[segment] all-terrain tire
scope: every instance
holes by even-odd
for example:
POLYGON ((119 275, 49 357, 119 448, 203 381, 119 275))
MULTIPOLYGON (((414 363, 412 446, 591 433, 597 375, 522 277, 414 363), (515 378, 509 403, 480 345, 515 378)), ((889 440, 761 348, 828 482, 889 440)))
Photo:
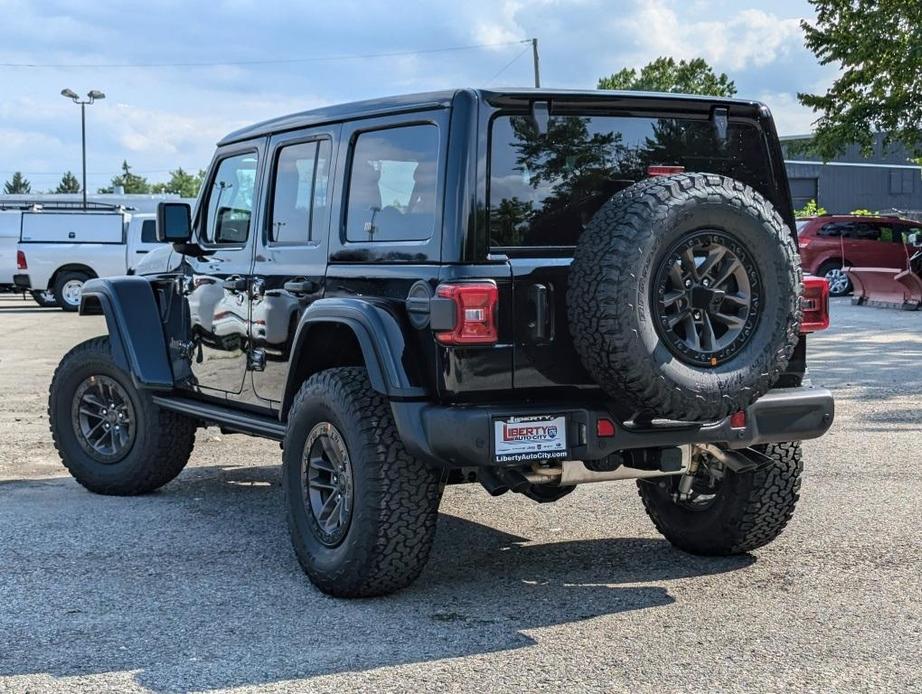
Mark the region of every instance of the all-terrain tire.
POLYGON ((335 368, 315 374, 302 385, 291 408, 283 458, 283 481, 289 530, 299 563, 318 589, 337 597, 366 597, 386 594, 407 586, 417 578, 427 562, 434 537, 441 491, 440 474, 408 453, 400 440, 387 400, 371 387, 364 367, 335 368), (352 484, 352 512, 344 536, 335 546, 325 543, 305 493, 305 474, 302 463, 309 434, 318 424, 331 423, 342 437, 351 466, 352 484))
POLYGON ((135 388, 129 375, 117 366, 112 357, 108 336, 88 340, 74 347, 62 359, 53 376, 50 387, 48 413, 53 443, 64 465, 78 482, 92 492, 108 495, 135 495, 152 492, 175 478, 185 466, 193 450, 196 422, 184 416, 155 406, 149 393, 135 388), (106 377, 117 382, 130 399, 135 429, 133 443, 117 461, 101 462, 88 453, 78 440, 80 434, 74 420, 75 395, 83 382, 94 377, 106 377))
POLYGON ((621 409, 623 417, 640 411, 667 418, 699 421, 720 418, 746 407, 767 391, 784 370, 798 342, 801 313, 802 276, 793 235, 771 203, 746 184, 720 175, 695 173, 649 178, 621 191, 599 209, 580 238, 569 273, 568 303, 569 323, 575 348, 588 372, 621 409), (699 364, 684 360, 662 337, 662 316, 657 307, 657 277, 684 242, 710 232, 720 233, 747 254, 759 285, 758 311, 738 351, 699 364))
POLYGON ((750 472, 737 473, 727 470, 716 499, 710 506, 702 509, 689 508, 674 501, 671 494, 679 478, 662 478, 637 481, 638 490, 646 511, 659 532, 676 547, 693 554, 715 556, 744 553, 771 543, 782 531, 792 516, 799 497, 802 468, 801 446, 799 442, 791 442, 756 447, 772 459, 771 463, 750 472))
POLYGON ((83 285, 90 278, 87 274, 80 272, 63 272, 56 277, 53 288, 53 292, 57 305, 66 312, 76 312, 79 308, 79 302, 75 303, 69 299, 73 292, 68 291, 69 287, 76 284, 83 285))

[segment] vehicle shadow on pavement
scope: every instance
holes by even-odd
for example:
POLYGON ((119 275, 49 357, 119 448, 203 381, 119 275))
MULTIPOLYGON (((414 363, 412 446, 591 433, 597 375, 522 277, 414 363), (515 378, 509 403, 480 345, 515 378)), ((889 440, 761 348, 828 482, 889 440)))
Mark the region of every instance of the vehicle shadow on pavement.
MULTIPOLYGON (((750 565, 752 557, 707 559, 681 554, 662 540, 631 538, 535 543, 462 518, 442 513, 431 563, 416 584, 398 594, 378 599, 348 601, 329 598, 311 586, 294 559, 284 525, 278 467, 196 467, 157 494, 132 498, 92 496, 68 478, 17 481, 0 485, 0 628, 4 643, 0 656, 0 677, 36 674, 64 677, 121 672, 146 688, 165 692, 227 688, 510 650, 535 645, 531 630, 668 605, 674 601, 664 586, 643 584, 728 572, 750 565)), ((609 624, 605 636, 616 648, 629 648, 609 624)))

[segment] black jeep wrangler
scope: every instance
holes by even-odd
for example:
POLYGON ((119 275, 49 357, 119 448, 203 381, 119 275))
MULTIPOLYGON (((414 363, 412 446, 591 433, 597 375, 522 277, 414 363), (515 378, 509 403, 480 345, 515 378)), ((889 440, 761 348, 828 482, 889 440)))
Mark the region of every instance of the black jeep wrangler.
POLYGON ((802 465, 799 441, 823 435, 833 420, 833 398, 805 381, 805 335, 829 324, 826 281, 801 277, 788 182, 772 118, 765 106, 748 101, 655 94, 534 90, 459 90, 345 104, 272 120, 231 134, 220 142, 195 210, 181 203, 160 203, 156 228, 169 256, 156 272, 86 282, 79 311, 106 316, 109 335, 80 344, 64 357, 51 383, 49 410, 53 439, 65 465, 81 484, 97 493, 127 495, 149 492, 176 478, 190 456, 197 427, 207 426, 281 441, 287 518, 297 558, 318 588, 336 596, 375 596, 406 586, 420 574, 430 552, 443 485, 478 481, 493 496, 512 490, 539 502, 555 502, 582 483, 636 478, 642 503, 658 529, 677 547, 701 555, 747 552, 776 538, 797 502, 802 465))

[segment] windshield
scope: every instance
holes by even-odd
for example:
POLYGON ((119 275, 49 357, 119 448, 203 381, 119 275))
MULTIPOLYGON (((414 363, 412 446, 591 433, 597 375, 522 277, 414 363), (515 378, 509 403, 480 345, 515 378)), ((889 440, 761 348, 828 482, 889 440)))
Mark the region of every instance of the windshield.
POLYGON ((771 176, 760 131, 751 124, 730 122, 725 140, 721 142, 712 121, 622 116, 591 116, 569 115, 550 117, 545 133, 539 132, 529 116, 509 115, 496 117, 492 123, 489 202, 491 247, 574 246, 583 228, 603 203, 619 191, 644 178, 649 166, 680 166, 686 170, 719 173, 742 181, 765 193, 771 193, 771 176))

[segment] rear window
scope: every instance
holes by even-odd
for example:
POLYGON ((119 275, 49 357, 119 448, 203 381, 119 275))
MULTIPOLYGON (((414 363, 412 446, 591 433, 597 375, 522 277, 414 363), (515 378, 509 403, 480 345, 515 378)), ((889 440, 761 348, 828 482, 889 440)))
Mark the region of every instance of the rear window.
POLYGON ((802 233, 809 223, 809 220, 800 220, 796 222, 796 228, 798 235, 802 233))
POLYGON ((751 125, 730 122, 725 143, 720 144, 712 121, 621 116, 589 116, 565 115, 550 117, 545 133, 539 133, 529 117, 514 115, 496 117, 492 123, 490 153, 489 224, 492 248, 541 247, 574 247, 586 223, 606 200, 617 192, 646 177, 646 167, 653 165, 684 166, 687 171, 704 171, 732 176, 763 192, 771 189, 760 130, 751 125))

